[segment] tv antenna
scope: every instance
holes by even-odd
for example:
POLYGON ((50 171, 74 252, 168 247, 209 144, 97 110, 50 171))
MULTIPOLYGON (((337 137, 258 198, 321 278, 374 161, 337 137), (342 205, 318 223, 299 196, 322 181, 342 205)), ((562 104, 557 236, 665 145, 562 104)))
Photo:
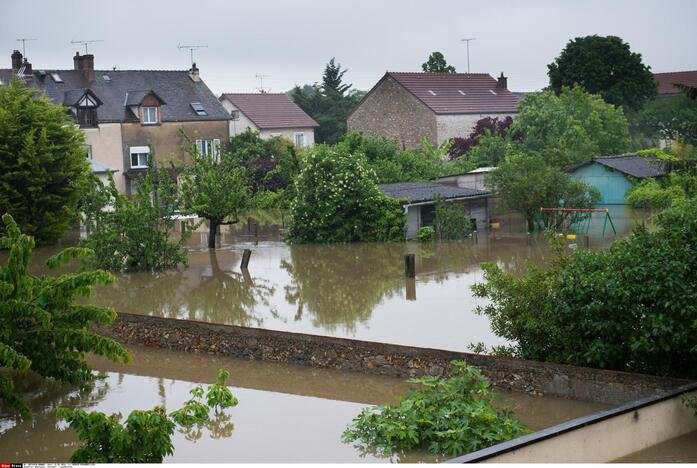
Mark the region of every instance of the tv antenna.
POLYGON ((79 44, 84 45, 85 49, 85 54, 88 54, 88 44, 90 44, 98 42, 105 42, 102 40, 71 40, 71 44, 79 44))
POLYGON ((470 42, 476 39, 477 38, 471 37, 473 38, 465 38, 461 39, 461 42, 466 42, 467 48, 467 72, 469 75, 470 71, 470 54, 469 50, 470 42))
POLYGON ((195 62, 194 61, 194 50, 201 48, 206 48, 209 46, 205 45, 184 45, 178 44, 177 48, 181 51, 183 49, 187 49, 190 51, 191 65, 193 66, 195 62))
POLYGON ((27 41, 34 41, 38 39, 32 38, 19 38, 15 40, 19 42, 21 41, 22 43, 22 52, 23 56, 26 56, 26 52, 25 47, 27 41))
POLYGON ((260 86, 256 88, 258 90, 263 94, 268 92, 270 89, 269 87, 268 90, 263 86, 263 82, 264 78, 272 77, 270 76, 272 75, 264 74, 255 74, 255 76, 260 82, 260 86))

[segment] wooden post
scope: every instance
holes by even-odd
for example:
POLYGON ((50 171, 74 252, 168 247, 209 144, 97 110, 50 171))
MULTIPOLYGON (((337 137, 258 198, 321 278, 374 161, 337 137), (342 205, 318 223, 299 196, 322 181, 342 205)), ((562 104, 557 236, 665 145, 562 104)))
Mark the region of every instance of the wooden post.
POLYGON ((258 222, 255 222, 254 227, 254 237, 258 237, 258 234, 259 226, 258 222))
POLYGON ((250 217, 248 217, 247 223, 248 233, 250 233, 251 232, 252 218, 250 217))
POLYGON ((473 236, 474 244, 478 244, 478 231, 476 230, 473 231, 473 236))
POLYGON ((585 248, 590 248, 590 237, 589 235, 585 235, 584 237, 583 235, 583 243, 585 248))
POLYGON ((405 274, 407 278, 415 278, 415 254, 406 254, 405 257, 405 274))
POLYGON ((249 249, 244 249, 243 254, 242 260, 240 265, 241 269, 247 269, 248 267, 249 262, 251 254, 251 250, 249 249))
POLYGON ((409 301, 415 301, 416 299, 416 287, 415 278, 407 278, 406 281, 406 299, 409 301))

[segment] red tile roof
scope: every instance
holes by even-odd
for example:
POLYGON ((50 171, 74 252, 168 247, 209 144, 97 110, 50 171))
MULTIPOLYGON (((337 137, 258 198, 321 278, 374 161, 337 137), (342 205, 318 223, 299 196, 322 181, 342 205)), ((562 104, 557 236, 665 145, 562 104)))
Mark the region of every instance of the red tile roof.
POLYGON ((497 80, 488 74, 482 73, 443 73, 387 72, 385 76, 391 77, 399 83, 408 91, 421 101, 435 113, 440 114, 485 113, 506 113, 515 112, 520 98, 512 93, 507 89, 499 86, 497 80))
POLYGON ((674 72, 662 73, 654 73, 654 77, 658 85, 658 94, 669 94, 680 93, 681 91, 673 85, 677 84, 681 84, 694 87, 697 87, 697 70, 693 71, 674 72))
POLYGON ((260 129, 317 127, 320 126, 285 94, 279 93, 274 94, 270 93, 223 93, 219 99, 227 99, 260 129))

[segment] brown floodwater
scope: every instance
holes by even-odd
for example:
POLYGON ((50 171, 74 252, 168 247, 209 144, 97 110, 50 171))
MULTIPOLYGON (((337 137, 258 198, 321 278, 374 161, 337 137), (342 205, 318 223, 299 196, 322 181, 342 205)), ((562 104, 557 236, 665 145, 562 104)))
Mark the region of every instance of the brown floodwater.
POLYGON ((619 463, 697 463, 697 431, 695 431, 647 448, 613 461, 619 463))
MULTIPOLYGON (((170 410, 177 408, 188 398, 188 390, 200 383, 213 383, 218 368, 226 368, 232 373, 228 382, 240 402, 238 406, 227 411, 226 418, 218 418, 198 431, 176 432, 173 439, 176 452, 165 461, 194 463, 213 462, 352 462, 368 461, 399 462, 439 461, 437 457, 424 452, 401 453, 390 457, 381 457, 340 441, 341 433, 365 405, 393 402, 411 386, 400 379, 342 371, 314 369, 287 365, 138 347, 129 347, 134 362, 125 365, 112 363, 102 359, 90 359, 94 369, 107 373, 106 379, 98 382, 92 391, 81 392, 35 379, 27 379, 21 383, 22 391, 30 402, 34 415, 33 420, 19 423, 6 414, 0 417, 0 459, 21 462, 66 462, 78 443, 74 432, 55 420, 55 408, 62 406, 127 415, 132 410, 164 405, 170 410)), ((536 430, 603 409, 606 405, 549 397, 536 397, 510 392, 501 392, 503 398, 523 423, 536 430)))

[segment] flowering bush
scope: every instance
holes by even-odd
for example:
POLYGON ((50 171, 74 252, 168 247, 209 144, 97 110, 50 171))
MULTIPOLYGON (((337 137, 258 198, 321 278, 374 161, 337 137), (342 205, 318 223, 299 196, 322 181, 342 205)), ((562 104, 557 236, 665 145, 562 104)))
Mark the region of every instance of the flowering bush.
POLYGON ((291 243, 317 243, 367 241, 396 241, 404 239, 406 219, 400 202, 389 198, 382 194, 376 184, 376 175, 367 165, 365 158, 361 153, 351 153, 341 146, 320 145, 312 149, 304 163, 295 185, 296 196, 291 205, 291 218, 287 239, 291 243))

